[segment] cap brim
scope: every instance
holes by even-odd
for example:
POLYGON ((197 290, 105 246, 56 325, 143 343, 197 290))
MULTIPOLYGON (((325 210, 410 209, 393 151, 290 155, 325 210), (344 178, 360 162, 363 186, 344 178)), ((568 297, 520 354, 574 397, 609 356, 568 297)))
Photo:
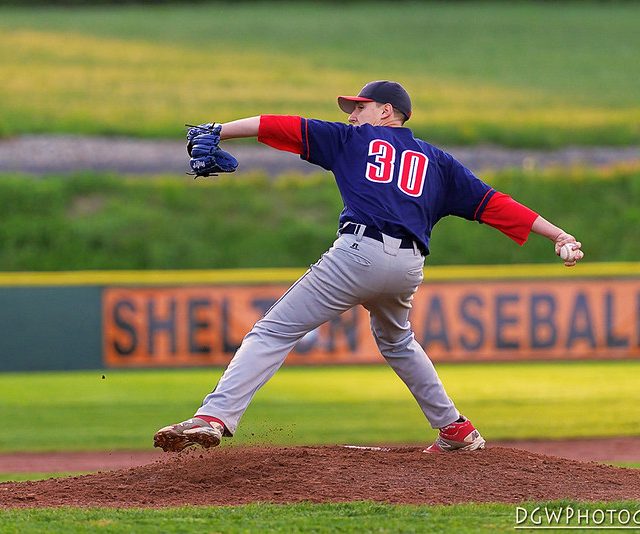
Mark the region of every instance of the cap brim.
POLYGON ((337 100, 340 108, 343 112, 350 114, 354 111, 356 102, 372 102, 372 99, 356 96, 338 96, 337 100))

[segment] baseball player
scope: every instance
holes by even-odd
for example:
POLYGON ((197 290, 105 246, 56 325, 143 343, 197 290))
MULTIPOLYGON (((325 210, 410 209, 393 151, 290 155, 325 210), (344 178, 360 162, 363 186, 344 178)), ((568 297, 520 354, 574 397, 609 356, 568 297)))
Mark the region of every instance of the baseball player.
POLYGON ((338 107, 349 115, 347 124, 291 116, 263 115, 221 124, 208 124, 188 131, 191 168, 198 174, 207 175, 214 170, 234 170, 223 165, 231 157, 219 148, 219 140, 253 137, 274 148, 299 154, 303 159, 333 172, 345 206, 339 218, 338 236, 333 245, 271 308, 250 330, 218 383, 191 419, 162 428, 154 435, 154 445, 168 451, 179 451, 195 443, 205 447, 217 446, 223 436, 231 437, 255 393, 273 376, 297 342, 307 333, 356 305, 362 305, 369 311, 372 333, 382 355, 411 391, 431 426, 440 431, 436 440, 424 452, 474 451, 485 447, 485 441, 469 419, 461 415, 448 395, 423 347, 415 340, 408 318, 414 294, 423 280, 423 268, 433 226, 444 216, 453 215, 488 224, 522 245, 532 231, 553 241, 557 255, 566 243, 572 252, 564 261, 566 266, 573 266, 584 256, 575 238, 520 203, 487 185, 449 154, 416 137, 404 124, 412 115, 411 98, 400 84, 390 81, 374 81, 366 84, 357 96, 338 96, 338 107))

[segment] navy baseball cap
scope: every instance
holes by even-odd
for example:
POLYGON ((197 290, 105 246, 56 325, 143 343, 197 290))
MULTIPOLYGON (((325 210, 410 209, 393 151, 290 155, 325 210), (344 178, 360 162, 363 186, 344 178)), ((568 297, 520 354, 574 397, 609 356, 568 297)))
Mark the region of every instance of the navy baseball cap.
POLYGON ((389 103, 396 109, 401 112, 409 119, 412 111, 411 100, 409 95, 402 85, 396 82, 384 80, 368 82, 362 89, 357 96, 338 96, 338 104, 341 110, 348 114, 352 113, 357 102, 370 102, 374 101, 382 104, 389 103))

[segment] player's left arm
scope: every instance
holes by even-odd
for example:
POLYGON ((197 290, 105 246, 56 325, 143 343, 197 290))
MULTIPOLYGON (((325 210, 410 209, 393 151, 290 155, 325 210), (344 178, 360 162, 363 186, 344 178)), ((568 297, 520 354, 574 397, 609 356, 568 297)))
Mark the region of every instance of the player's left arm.
MULTIPOLYGON (((218 136, 215 140, 215 149, 219 141, 237 138, 256 137, 258 141, 269 146, 277 149, 294 153, 309 162, 322 167, 327 170, 331 170, 336 159, 343 150, 352 129, 349 125, 305 118, 289 115, 261 115, 241 119, 221 124, 217 123, 203 126, 210 127, 218 136)), ((188 131, 188 149, 202 137, 194 137, 191 133, 198 134, 203 127, 195 127, 188 131)), ((192 157, 192 168, 201 162, 194 162, 192 157)), ((212 138, 210 133, 207 139, 212 138)))
MULTIPOLYGON (((208 123, 197 126, 191 126, 187 133, 187 148, 190 158, 189 164, 195 176, 206 176, 215 175, 219 172, 232 172, 236 170, 238 162, 231 154, 221 149, 219 145, 221 141, 238 138, 255 137, 262 141, 260 136, 264 129, 263 116, 255 116, 224 123, 208 123)), ((296 140, 289 140, 289 144, 285 145, 276 137, 275 142, 280 144, 277 148, 301 153, 300 118, 285 117, 278 122, 282 135, 282 130, 288 133, 289 137, 296 137, 293 132, 297 131, 297 147, 296 140)))
POLYGON ((255 137, 261 142, 278 149, 300 154, 302 153, 301 117, 297 116, 277 115, 262 115, 240 119, 221 124, 220 140, 255 137))
POLYGON ((292 115, 275 115, 263 114, 263 115, 245 118, 221 124, 220 140, 224 140, 237 138, 256 137, 258 141, 276 149, 291 152, 314 164, 319 165, 330 171, 337 154, 343 149, 351 129, 349 125, 338 123, 309 119, 292 115))
POLYGON ((280 150, 291 152, 299 155, 303 154, 302 118, 298 116, 278 115, 262 115, 241 119, 221 124, 220 140, 256 137, 259 142, 280 150))
POLYGON ((260 116, 255 116, 224 123, 222 123, 221 136, 221 140, 224 140, 240 138, 257 137, 259 133, 260 121, 260 116))
MULTIPOLYGON (((241 138, 259 137, 260 133, 261 120, 262 116, 253 116, 219 124, 221 128, 220 133, 220 140, 225 140, 241 138)), ((295 130, 295 120, 291 121, 288 121, 287 125, 294 127, 291 129, 295 130)), ((300 122, 298 118, 297 124, 299 129, 300 122)))

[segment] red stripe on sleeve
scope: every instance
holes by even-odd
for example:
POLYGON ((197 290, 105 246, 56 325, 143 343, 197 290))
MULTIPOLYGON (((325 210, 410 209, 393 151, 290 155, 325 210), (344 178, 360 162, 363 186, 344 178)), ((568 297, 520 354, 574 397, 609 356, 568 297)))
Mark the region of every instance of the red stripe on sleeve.
POLYGON ((476 209, 474 213, 474 220, 478 218, 478 213, 481 209, 483 206, 488 195, 495 191, 493 189, 489 189, 485 194, 483 198, 476 209))
POLYGON ((301 117, 297 116, 273 115, 261 115, 258 136, 258 141, 274 148, 281 150, 292 152, 296 154, 302 154, 301 117))
POLYGON ((308 131, 308 120, 305 120, 305 142, 304 146, 306 146, 306 153, 304 157, 308 160, 310 156, 309 140, 308 131))
POLYGON ((519 244, 521 245, 525 243, 529 235, 533 223, 538 216, 536 212, 519 203, 504 193, 496 192, 490 199, 481 216, 481 222, 485 223, 497 229, 519 244))

